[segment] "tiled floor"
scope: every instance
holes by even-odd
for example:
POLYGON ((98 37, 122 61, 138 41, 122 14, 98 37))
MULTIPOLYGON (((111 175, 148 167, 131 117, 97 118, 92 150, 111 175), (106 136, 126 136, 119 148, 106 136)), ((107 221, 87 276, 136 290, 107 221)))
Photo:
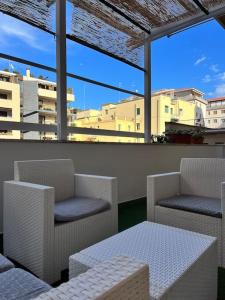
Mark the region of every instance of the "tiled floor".
MULTIPOLYGON (((142 199, 134 201, 125 203, 119 205, 119 231, 122 231, 147 219, 146 206, 146 199, 142 199)), ((225 300, 225 269, 219 269, 218 291, 218 300, 225 300)), ((3 246, 2 236, 0 236, 0 252, 2 252, 3 246)), ((66 271, 63 275, 63 281, 66 281, 68 277, 66 271)))

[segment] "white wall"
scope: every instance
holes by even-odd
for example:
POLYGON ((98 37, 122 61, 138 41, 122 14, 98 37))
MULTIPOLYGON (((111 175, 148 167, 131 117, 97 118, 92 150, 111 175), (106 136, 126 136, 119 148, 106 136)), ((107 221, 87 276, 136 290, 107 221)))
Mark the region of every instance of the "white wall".
POLYGON ((179 169, 180 158, 185 157, 223 157, 223 146, 217 146, 197 145, 191 146, 179 145, 144 145, 110 144, 93 144, 71 143, 25 142, 0 141, 0 233, 2 230, 2 181, 13 179, 13 161, 18 160, 40 159, 61 158, 73 158, 77 173, 83 173, 105 175, 118 177, 119 189, 119 202, 122 202, 140 198, 146 195, 146 175, 160 172, 175 171, 179 169))

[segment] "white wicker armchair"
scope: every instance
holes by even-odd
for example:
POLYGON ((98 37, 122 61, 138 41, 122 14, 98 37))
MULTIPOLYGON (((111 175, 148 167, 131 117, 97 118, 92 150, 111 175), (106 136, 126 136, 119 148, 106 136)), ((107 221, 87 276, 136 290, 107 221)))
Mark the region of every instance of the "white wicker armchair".
POLYGON ((176 172, 164 174, 152 175, 147 177, 147 206, 148 220, 155 222, 185 229, 217 237, 218 241, 218 264, 225 267, 225 177, 225 159, 209 158, 185 158, 181 160, 180 172, 176 172))
POLYGON ((4 182, 4 251, 5 255, 20 263, 46 282, 51 283, 60 279, 61 271, 68 268, 69 256, 74 253, 116 233, 118 224, 117 199, 117 179, 112 177, 108 177, 74 174, 73 160, 65 159, 60 160, 32 161, 15 162, 14 167, 14 171, 15 181, 4 182), (74 196, 79 197, 87 197, 95 199, 100 199, 110 204, 109 209, 94 214, 88 215, 75 221, 56 223, 54 211, 57 203, 74 196))
POLYGON ((52 289, 46 293, 42 294, 34 300, 67 300, 71 299, 76 300, 150 300, 149 291, 149 269, 147 265, 132 258, 120 256, 122 257, 116 257, 111 260, 101 263, 84 273, 72 279, 68 282, 59 286, 58 288, 52 289))

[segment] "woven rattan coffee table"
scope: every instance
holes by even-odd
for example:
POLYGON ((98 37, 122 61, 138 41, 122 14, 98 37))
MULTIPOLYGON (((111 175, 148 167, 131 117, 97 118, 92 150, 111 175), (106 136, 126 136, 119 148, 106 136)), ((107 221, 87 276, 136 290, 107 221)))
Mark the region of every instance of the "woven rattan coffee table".
POLYGON ((217 297, 217 247, 216 238, 159 224, 147 222, 142 223, 109 238, 90 247, 70 257, 70 278, 74 277, 101 262, 109 259, 115 256, 122 255, 133 257, 144 262, 149 265, 150 273, 150 299, 171 300, 215 300, 217 297))

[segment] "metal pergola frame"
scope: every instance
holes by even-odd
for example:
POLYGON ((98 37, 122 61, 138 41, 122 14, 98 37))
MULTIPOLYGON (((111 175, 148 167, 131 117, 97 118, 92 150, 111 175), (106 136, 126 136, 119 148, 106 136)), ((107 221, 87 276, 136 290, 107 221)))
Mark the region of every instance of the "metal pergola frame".
MULTIPOLYGON (((10 122, 0 121, 0 129, 8 130, 37 131, 43 131, 54 132, 58 134, 58 140, 62 141, 66 141, 69 133, 85 134, 92 135, 118 136, 125 137, 144 138, 146 143, 151 142, 151 42, 166 35, 168 36, 184 29, 211 19, 219 17, 225 14, 225 6, 221 8, 213 8, 209 11, 197 0, 191 0, 200 8, 201 12, 197 16, 188 18, 187 20, 182 20, 150 31, 139 24, 117 8, 105 0, 98 0, 103 4, 109 7, 133 24, 141 29, 145 32, 146 36, 144 43, 144 67, 138 66, 126 60, 80 40, 73 36, 66 34, 66 0, 53 0, 51 4, 56 3, 56 34, 43 28, 39 28, 57 37, 56 38, 56 69, 16 57, 0 53, 0 57, 39 68, 56 73, 57 77, 57 126, 53 125, 34 124, 30 123, 10 122), (79 80, 114 90, 145 98, 144 99, 144 133, 117 131, 87 128, 71 127, 67 127, 67 76, 79 80), (136 92, 124 89, 88 78, 67 72, 67 65, 66 40, 67 38, 88 47, 105 54, 144 72, 144 95, 136 92)), ((25 21, 34 27, 35 25, 25 21)), ((13 14, 8 14, 12 16, 13 14)))
MULTIPOLYGON (((71 39, 78 43, 110 56, 139 70, 146 73, 146 68, 139 67, 127 61, 103 51, 88 44, 86 44, 66 34, 66 0, 56 0, 56 24, 56 34, 48 30, 40 28, 50 34, 54 35, 56 39, 56 68, 51 67, 10 55, 0 53, 0 58, 6 59, 31 66, 51 72, 56 73, 57 81, 57 125, 51 125, 28 123, 5 121, 0 121, 0 130, 12 130, 31 131, 41 131, 57 133, 58 139, 60 141, 67 141, 69 133, 91 135, 114 136, 137 138, 145 138, 145 142, 150 142, 150 138, 146 139, 146 134, 144 133, 110 130, 86 128, 72 127, 67 126, 67 76, 75 79, 99 86, 124 93, 140 97, 146 98, 144 94, 111 85, 88 78, 71 73, 68 74, 66 64, 67 64, 66 41, 67 38, 71 39)), ((147 60, 147 70, 149 67, 149 60, 147 60)), ((10 16, 15 17, 14 15, 10 14, 10 16)), ((26 22, 33 26, 30 22, 26 22)))
MULTIPOLYGON (((67 88, 67 75, 66 66, 67 62, 66 43, 66 0, 56 0, 56 47, 57 57, 56 62, 57 84, 57 103, 58 111, 57 115, 58 135, 58 139, 61 141, 66 141, 68 136, 67 125, 67 98, 66 94, 67 88)), ((117 131, 92 129, 91 130, 84 128, 81 130, 84 134, 88 134, 108 135, 132 137, 144 137, 146 142, 150 142, 151 138, 151 122, 150 118, 151 110, 151 95, 150 68, 150 42, 146 42, 145 51, 145 75, 144 79, 145 83, 144 101, 145 121, 145 131, 144 135, 135 133, 117 131)), ((69 132, 78 132, 78 128, 69 128, 69 132)))

